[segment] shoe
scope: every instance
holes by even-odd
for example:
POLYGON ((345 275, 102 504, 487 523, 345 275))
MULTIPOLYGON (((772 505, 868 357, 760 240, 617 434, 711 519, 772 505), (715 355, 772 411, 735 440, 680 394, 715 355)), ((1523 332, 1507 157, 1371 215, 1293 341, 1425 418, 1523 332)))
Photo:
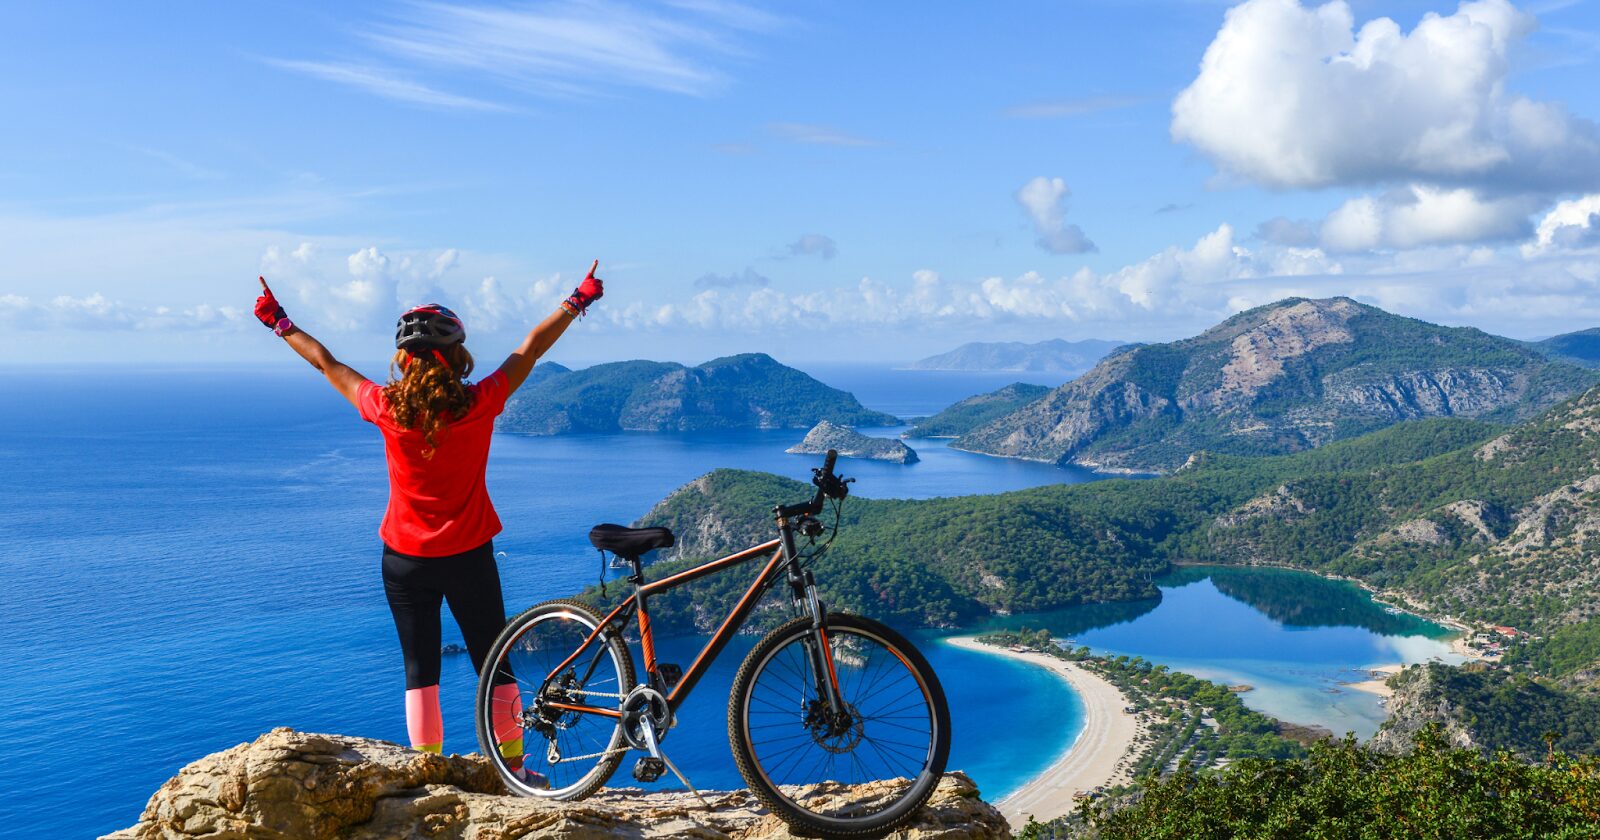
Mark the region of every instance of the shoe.
POLYGON ((517 779, 527 786, 537 790, 550 790, 550 780, 543 774, 523 768, 519 768, 511 772, 517 779))

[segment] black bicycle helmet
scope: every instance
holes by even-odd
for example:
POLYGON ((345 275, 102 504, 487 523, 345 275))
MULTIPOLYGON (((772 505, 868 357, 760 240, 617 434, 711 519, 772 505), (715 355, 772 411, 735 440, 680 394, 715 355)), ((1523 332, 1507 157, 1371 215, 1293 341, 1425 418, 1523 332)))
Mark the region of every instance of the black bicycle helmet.
POLYGON ((430 303, 412 309, 401 316, 397 324, 396 347, 414 354, 422 351, 443 349, 462 343, 465 337, 464 325, 459 317, 451 310, 439 304, 430 303))

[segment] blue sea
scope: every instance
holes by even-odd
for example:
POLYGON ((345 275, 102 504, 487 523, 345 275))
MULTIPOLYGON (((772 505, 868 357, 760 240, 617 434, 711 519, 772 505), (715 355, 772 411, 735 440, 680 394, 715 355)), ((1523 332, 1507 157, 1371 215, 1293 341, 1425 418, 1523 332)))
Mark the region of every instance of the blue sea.
MULTIPOLYGON (((58 369, 0 372, 14 407, 0 422, 0 461, 7 503, 0 506, 0 586, 7 594, 0 643, 9 660, 4 679, 6 760, 0 763, 0 789, 29 791, 4 803, 6 825, 50 825, 54 836, 91 836, 132 824, 152 791, 185 763, 278 726, 405 740, 399 651, 379 580, 378 524, 386 494, 381 440, 313 371, 296 369, 58 369)), ((817 459, 783 454, 804 432, 791 430, 704 434, 634 434, 496 438, 487 481, 507 530, 496 540, 509 611, 576 591, 596 580, 599 560, 584 536, 597 521, 632 521, 674 488, 718 466, 757 469, 805 479, 817 459)), ((956 736, 950 766, 967 770, 993 800, 1046 766, 1078 733, 1082 713, 1065 685, 1039 669, 938 644, 935 636, 918 634, 949 693, 956 736)), ((923 459, 914 465, 845 461, 861 496, 905 498, 996 492, 1093 478, 1084 472, 955 452, 939 441, 911 441, 923 459)), ((725 741, 725 701, 746 638, 730 649, 694 695, 664 747, 700 788, 740 786, 725 741)), ((853 391, 869 406, 903 417, 931 414, 950 403, 1028 376, 817 367, 818 378, 853 391)), ((476 750, 469 719, 474 679, 466 656, 445 658, 446 750, 476 750)), ((1211 597, 1243 605, 1243 612, 1223 623, 1217 650, 1159 652, 1230 678, 1255 666, 1226 656, 1230 634, 1251 634, 1263 609, 1214 588, 1211 597)), ((1353 621, 1293 632, 1340 633, 1318 673, 1369 662, 1372 638, 1406 634, 1353 621)), ((1133 651, 1171 628, 1163 625, 1102 643, 1133 651)), ((1315 680, 1266 668, 1289 694, 1315 690, 1315 680)), ((1106 616, 1107 633, 1164 612, 1153 602, 1142 614, 1106 616)), ((664 641, 664 655, 691 660, 697 639, 664 641)), ((1050 615, 1093 644, 1083 619, 1050 615)), ((1210 584, 1204 576, 1170 589, 1180 594, 1210 584)), ((461 641, 447 619, 445 642, 461 641)))

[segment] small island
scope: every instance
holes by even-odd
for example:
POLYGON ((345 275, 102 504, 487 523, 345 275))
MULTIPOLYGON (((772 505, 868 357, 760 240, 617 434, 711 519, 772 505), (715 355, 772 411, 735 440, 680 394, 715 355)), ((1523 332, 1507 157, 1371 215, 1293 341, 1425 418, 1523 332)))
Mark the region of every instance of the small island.
POLYGON ((800 443, 786 450, 789 454, 824 454, 830 449, 836 450, 839 455, 845 457, 888 461, 905 464, 916 463, 919 459, 916 452, 899 440, 870 437, 852 429, 823 420, 811 429, 800 443))

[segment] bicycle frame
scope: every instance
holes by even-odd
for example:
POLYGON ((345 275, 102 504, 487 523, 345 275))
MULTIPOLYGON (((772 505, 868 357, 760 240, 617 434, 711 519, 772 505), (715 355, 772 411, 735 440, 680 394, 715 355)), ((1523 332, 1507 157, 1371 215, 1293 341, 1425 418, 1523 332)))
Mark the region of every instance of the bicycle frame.
MULTIPOLYGON (((826 696, 830 707, 836 709, 841 705, 833 659, 822 620, 826 613, 816 596, 814 580, 800 569, 794 539, 794 528, 785 511, 780 508, 777 523, 780 537, 653 582, 644 582, 639 558, 631 558, 635 567, 629 579, 635 586, 634 592, 608 614, 573 653, 546 675, 536 696, 542 697, 552 681, 595 645, 609 627, 621 634, 632 617, 637 616, 643 657, 647 674, 645 683, 661 692, 674 715, 709 667, 751 615, 765 590, 776 583, 777 576, 785 573, 797 606, 810 609, 820 642, 817 675, 827 674, 828 680, 819 687, 819 697, 826 696), (769 554, 771 558, 674 686, 668 688, 658 669, 647 605, 648 598, 769 554)), ((544 701, 548 708, 620 719, 622 711, 583 704, 544 701)), ((598 653, 589 666, 591 671, 600 661, 598 653)))

